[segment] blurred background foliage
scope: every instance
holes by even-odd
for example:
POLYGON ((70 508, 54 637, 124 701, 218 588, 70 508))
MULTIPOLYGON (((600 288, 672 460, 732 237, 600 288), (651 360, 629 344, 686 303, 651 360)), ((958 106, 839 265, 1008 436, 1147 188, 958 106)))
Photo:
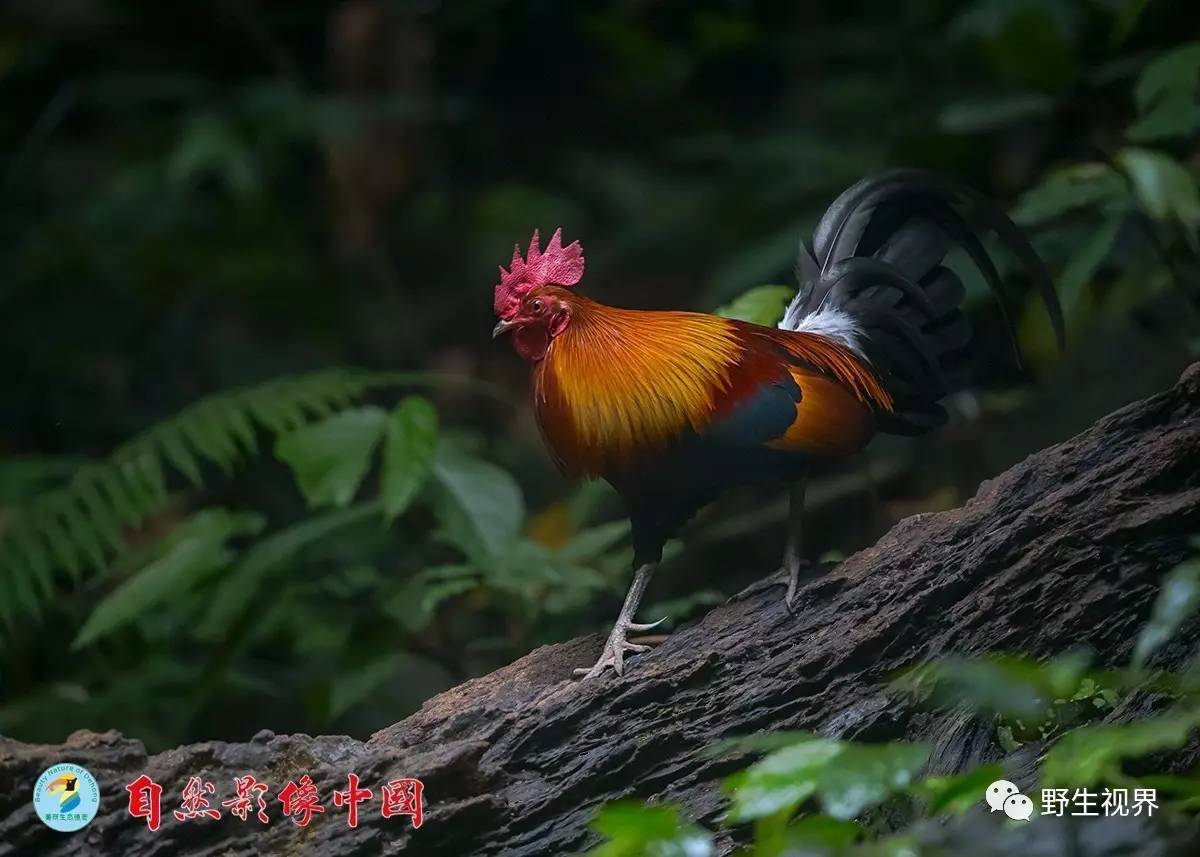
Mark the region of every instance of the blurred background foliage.
MULTIPOLYGON (((967 182, 1011 208, 1055 273, 1069 321, 1069 350, 1060 356, 1032 304, 1019 316, 1026 368, 1018 369, 985 289, 971 284, 979 385, 954 397, 952 425, 929 439, 882 438, 860 459, 824 472, 809 490, 811 553, 833 557, 868 544, 900 516, 958 505, 987 476, 1132 399, 1165 387, 1200 350, 1200 43, 1185 41, 1192 3, 1163 0, 925 0, 902 4, 723 2, 261 2, 234 0, 185 5, 105 0, 9 0, 0 19, 0 352, 7 367, 0 392, 0 733, 55 742, 75 728, 120 728, 156 749, 189 739, 245 739, 258 730, 368 733, 409 713, 431 694, 543 644, 603 627, 625 590, 630 553, 619 504, 604 485, 567 486, 542 451, 527 403, 527 367, 490 335, 495 269, 532 230, 560 225, 588 249, 587 292, 621 306, 716 309, 769 323, 787 291, 756 286, 788 283, 797 243, 840 191, 866 173, 897 165, 924 166, 967 182)), ((783 540, 784 498, 747 490, 699 515, 652 589, 644 615, 682 620, 776 568, 783 540)))

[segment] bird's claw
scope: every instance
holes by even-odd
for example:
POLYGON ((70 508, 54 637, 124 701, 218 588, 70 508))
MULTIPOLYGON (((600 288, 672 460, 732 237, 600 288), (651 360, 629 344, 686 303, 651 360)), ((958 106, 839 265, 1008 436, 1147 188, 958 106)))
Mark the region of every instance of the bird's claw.
POLYGON ((802 568, 807 567, 807 571, 810 575, 812 570, 812 565, 806 561, 800 561, 794 567, 789 570, 787 585, 784 597, 784 603, 788 613, 794 615, 797 611, 797 599, 802 568))
POLYGON ((784 603, 788 613, 794 615, 796 612, 796 603, 798 591, 798 581, 796 576, 790 576, 784 598, 784 603))
POLYGON ((614 673, 619 676, 623 674, 625 653, 640 653, 650 651, 652 646, 627 642, 626 632, 630 630, 643 631, 651 629, 664 622, 665 618, 648 624, 630 623, 615 627, 609 637, 601 656, 591 668, 575 668, 573 674, 585 680, 599 677, 606 669, 611 667, 614 673))

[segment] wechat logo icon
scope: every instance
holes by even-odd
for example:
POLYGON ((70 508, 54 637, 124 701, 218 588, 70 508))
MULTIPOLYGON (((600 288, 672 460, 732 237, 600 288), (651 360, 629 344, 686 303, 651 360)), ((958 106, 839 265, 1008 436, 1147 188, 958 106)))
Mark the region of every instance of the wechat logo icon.
POLYGON ((1033 802, 1029 797, 1022 795, 1016 785, 1006 780, 997 780, 987 787, 985 794, 985 799, 992 812, 1003 811, 1010 819, 1028 821, 1033 814, 1033 802))

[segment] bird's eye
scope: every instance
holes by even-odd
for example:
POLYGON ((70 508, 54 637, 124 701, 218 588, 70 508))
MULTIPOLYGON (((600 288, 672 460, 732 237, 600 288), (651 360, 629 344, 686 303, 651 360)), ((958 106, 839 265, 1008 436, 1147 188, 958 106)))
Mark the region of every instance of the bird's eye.
POLYGON ((542 312, 543 307, 543 302, 539 299, 534 299, 531 304, 531 308, 533 312, 538 313, 542 312))

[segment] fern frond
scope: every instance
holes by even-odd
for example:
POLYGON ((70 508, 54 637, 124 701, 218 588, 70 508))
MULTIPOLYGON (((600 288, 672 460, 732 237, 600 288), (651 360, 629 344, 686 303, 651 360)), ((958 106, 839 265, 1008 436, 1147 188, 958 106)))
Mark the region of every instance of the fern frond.
POLYGON ((7 510, 0 520, 0 636, 13 629, 24 616, 36 619, 52 597, 60 571, 77 585, 88 571, 102 574, 111 558, 125 552, 125 533, 165 510, 169 502, 168 477, 173 470, 197 488, 205 484, 204 467, 210 465, 230 476, 259 452, 258 432, 282 434, 351 406, 370 390, 388 387, 463 384, 499 398, 498 390, 473 379, 429 373, 371 372, 352 369, 334 369, 276 380, 207 397, 140 434, 117 449, 106 462, 82 466, 64 486, 41 493, 19 508, 7 510))

